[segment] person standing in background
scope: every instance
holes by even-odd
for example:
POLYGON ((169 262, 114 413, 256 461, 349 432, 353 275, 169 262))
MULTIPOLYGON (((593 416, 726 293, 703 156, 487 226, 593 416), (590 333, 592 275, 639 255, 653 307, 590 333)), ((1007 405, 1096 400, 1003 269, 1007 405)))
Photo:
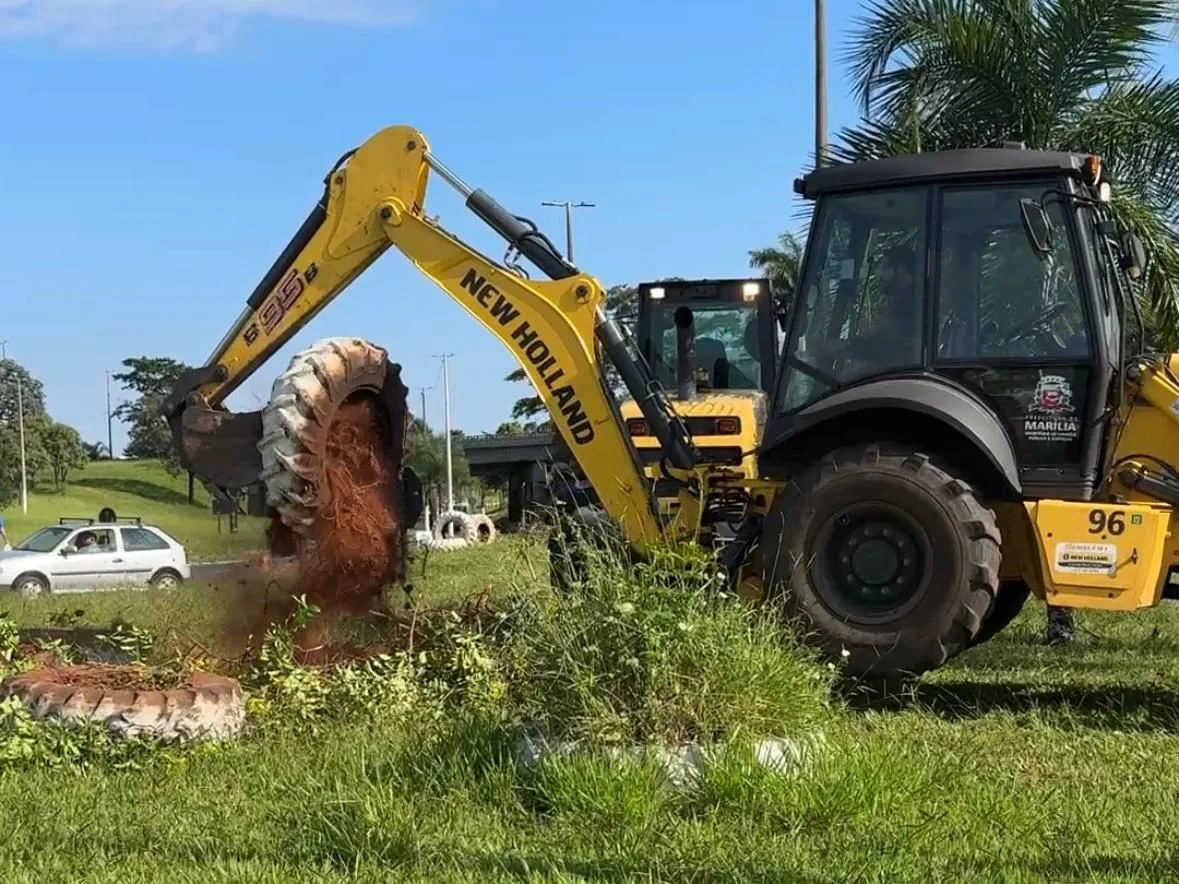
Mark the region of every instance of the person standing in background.
POLYGON ((10 549, 10 544, 5 529, 5 522, 2 514, 0 514, 0 550, 6 550, 10 549))

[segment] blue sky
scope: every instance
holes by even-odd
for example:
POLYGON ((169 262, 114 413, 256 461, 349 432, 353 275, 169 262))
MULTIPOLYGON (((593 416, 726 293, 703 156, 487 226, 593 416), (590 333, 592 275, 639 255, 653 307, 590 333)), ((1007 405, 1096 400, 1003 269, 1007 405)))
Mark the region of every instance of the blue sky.
MULTIPOLYGON (((812 146, 812 5, 810 0, 655 0, 557 4, 533 0, 213 0, 3 0, 0 4, 0 74, 6 121, 0 145, 4 200, 0 221, 6 277, 0 296, 0 340, 44 383, 50 412, 94 440, 106 439, 104 373, 131 355, 166 355, 202 364, 320 193, 322 176, 341 153, 385 125, 403 122, 421 128, 444 163, 515 211, 533 217, 561 245, 564 219, 541 200, 587 200, 598 205, 575 216, 575 258, 607 285, 663 276, 722 276, 747 274, 747 253, 797 221, 792 181, 808 164, 812 146)), ((515 364, 505 348, 392 250, 229 400, 233 409, 259 408, 292 353, 322 336, 353 335, 371 338, 402 363, 415 410, 426 385, 431 424, 442 416, 439 352, 452 352, 452 423, 468 432, 495 430, 525 386, 501 381, 515 364)), ((853 0, 828 0, 831 130, 856 117, 836 51, 861 4, 853 0)), ((427 208, 464 239, 498 257, 503 245, 436 182, 427 208)), ((116 424, 116 450, 126 437, 116 424)))

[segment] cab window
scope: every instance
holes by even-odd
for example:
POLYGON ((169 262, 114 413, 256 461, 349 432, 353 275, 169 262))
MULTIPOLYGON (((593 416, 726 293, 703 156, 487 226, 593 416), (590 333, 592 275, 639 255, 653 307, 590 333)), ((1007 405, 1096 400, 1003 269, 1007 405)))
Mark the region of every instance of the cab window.
POLYGON ((944 360, 964 360, 1084 358, 1090 349, 1074 247, 1061 200, 1047 200, 1045 206, 1054 227, 1051 252, 1043 258, 1034 252, 1021 225, 1020 198, 1039 200, 1048 184, 1038 184, 945 190, 941 197, 937 358, 944 360))
MULTIPOLYGON (((694 318, 696 365, 708 372, 709 382, 713 389, 759 389, 761 385, 761 369, 759 357, 759 311, 756 305, 735 305, 730 302, 721 304, 691 303, 694 318)), ((677 331, 674 321, 674 313, 681 304, 673 303, 658 304, 652 312, 656 375, 665 388, 674 389, 676 382, 677 331)))
POLYGON ((821 198, 813 250, 807 259, 788 349, 783 398, 786 410, 797 409, 842 386, 870 376, 917 367, 922 363, 923 314, 926 241, 926 189, 908 188, 821 198))

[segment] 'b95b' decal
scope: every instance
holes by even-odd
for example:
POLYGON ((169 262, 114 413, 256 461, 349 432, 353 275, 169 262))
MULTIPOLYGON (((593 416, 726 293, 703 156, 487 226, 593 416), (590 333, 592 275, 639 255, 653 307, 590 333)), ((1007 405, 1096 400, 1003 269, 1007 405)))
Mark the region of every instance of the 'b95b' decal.
POLYGON ((268 336, 277 328, 290 310, 297 302, 308 284, 312 282, 318 274, 317 264, 311 263, 305 272, 301 273, 296 268, 292 268, 277 287, 274 293, 263 305, 259 313, 257 322, 251 322, 243 334, 247 345, 253 345, 263 332, 268 336))

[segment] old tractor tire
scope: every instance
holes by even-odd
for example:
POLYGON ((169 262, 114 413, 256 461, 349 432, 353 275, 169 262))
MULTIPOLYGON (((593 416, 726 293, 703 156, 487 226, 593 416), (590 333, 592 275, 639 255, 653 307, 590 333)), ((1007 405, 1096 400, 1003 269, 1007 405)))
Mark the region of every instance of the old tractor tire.
POLYGON ((473 514, 471 518, 473 525, 473 535, 476 543, 483 544, 489 544, 495 542, 497 535, 497 530, 494 522, 487 514, 473 514))
POLYGON ((434 526, 432 535, 426 543, 428 549, 442 551, 451 551, 468 548, 476 542, 476 534, 475 525, 472 517, 461 511, 451 511, 440 514, 434 526), (457 527, 457 535, 453 537, 445 536, 444 530, 451 525, 457 527))
POLYGON ((244 696, 238 681, 228 677, 200 672, 191 673, 184 686, 165 690, 119 689, 71 684, 71 675, 93 667, 85 665, 61 669, 47 668, 33 670, 8 679, 0 690, 0 697, 18 697, 35 719, 75 726, 98 722, 117 738, 141 737, 186 743, 196 740, 227 740, 239 734, 245 718, 244 696))
POLYGON ((326 503, 327 494, 323 458, 328 431, 337 412, 346 402, 365 394, 378 398, 390 422, 389 437, 397 456, 398 468, 404 463, 408 430, 407 388, 400 379, 401 365, 389 362, 385 350, 369 342, 353 338, 323 339, 292 357, 287 369, 273 383, 271 399, 262 412, 263 433, 258 445, 262 461, 261 477, 266 489, 266 503, 277 510, 280 520, 298 536, 309 533, 317 510, 326 503))
POLYGON ((997 594, 1001 539, 994 513, 978 500, 970 486, 918 452, 869 446, 838 449, 803 470, 778 498, 765 521, 760 552, 769 599, 779 601, 787 618, 799 621, 809 636, 847 675, 905 679, 937 668, 969 646, 979 632, 997 594))

